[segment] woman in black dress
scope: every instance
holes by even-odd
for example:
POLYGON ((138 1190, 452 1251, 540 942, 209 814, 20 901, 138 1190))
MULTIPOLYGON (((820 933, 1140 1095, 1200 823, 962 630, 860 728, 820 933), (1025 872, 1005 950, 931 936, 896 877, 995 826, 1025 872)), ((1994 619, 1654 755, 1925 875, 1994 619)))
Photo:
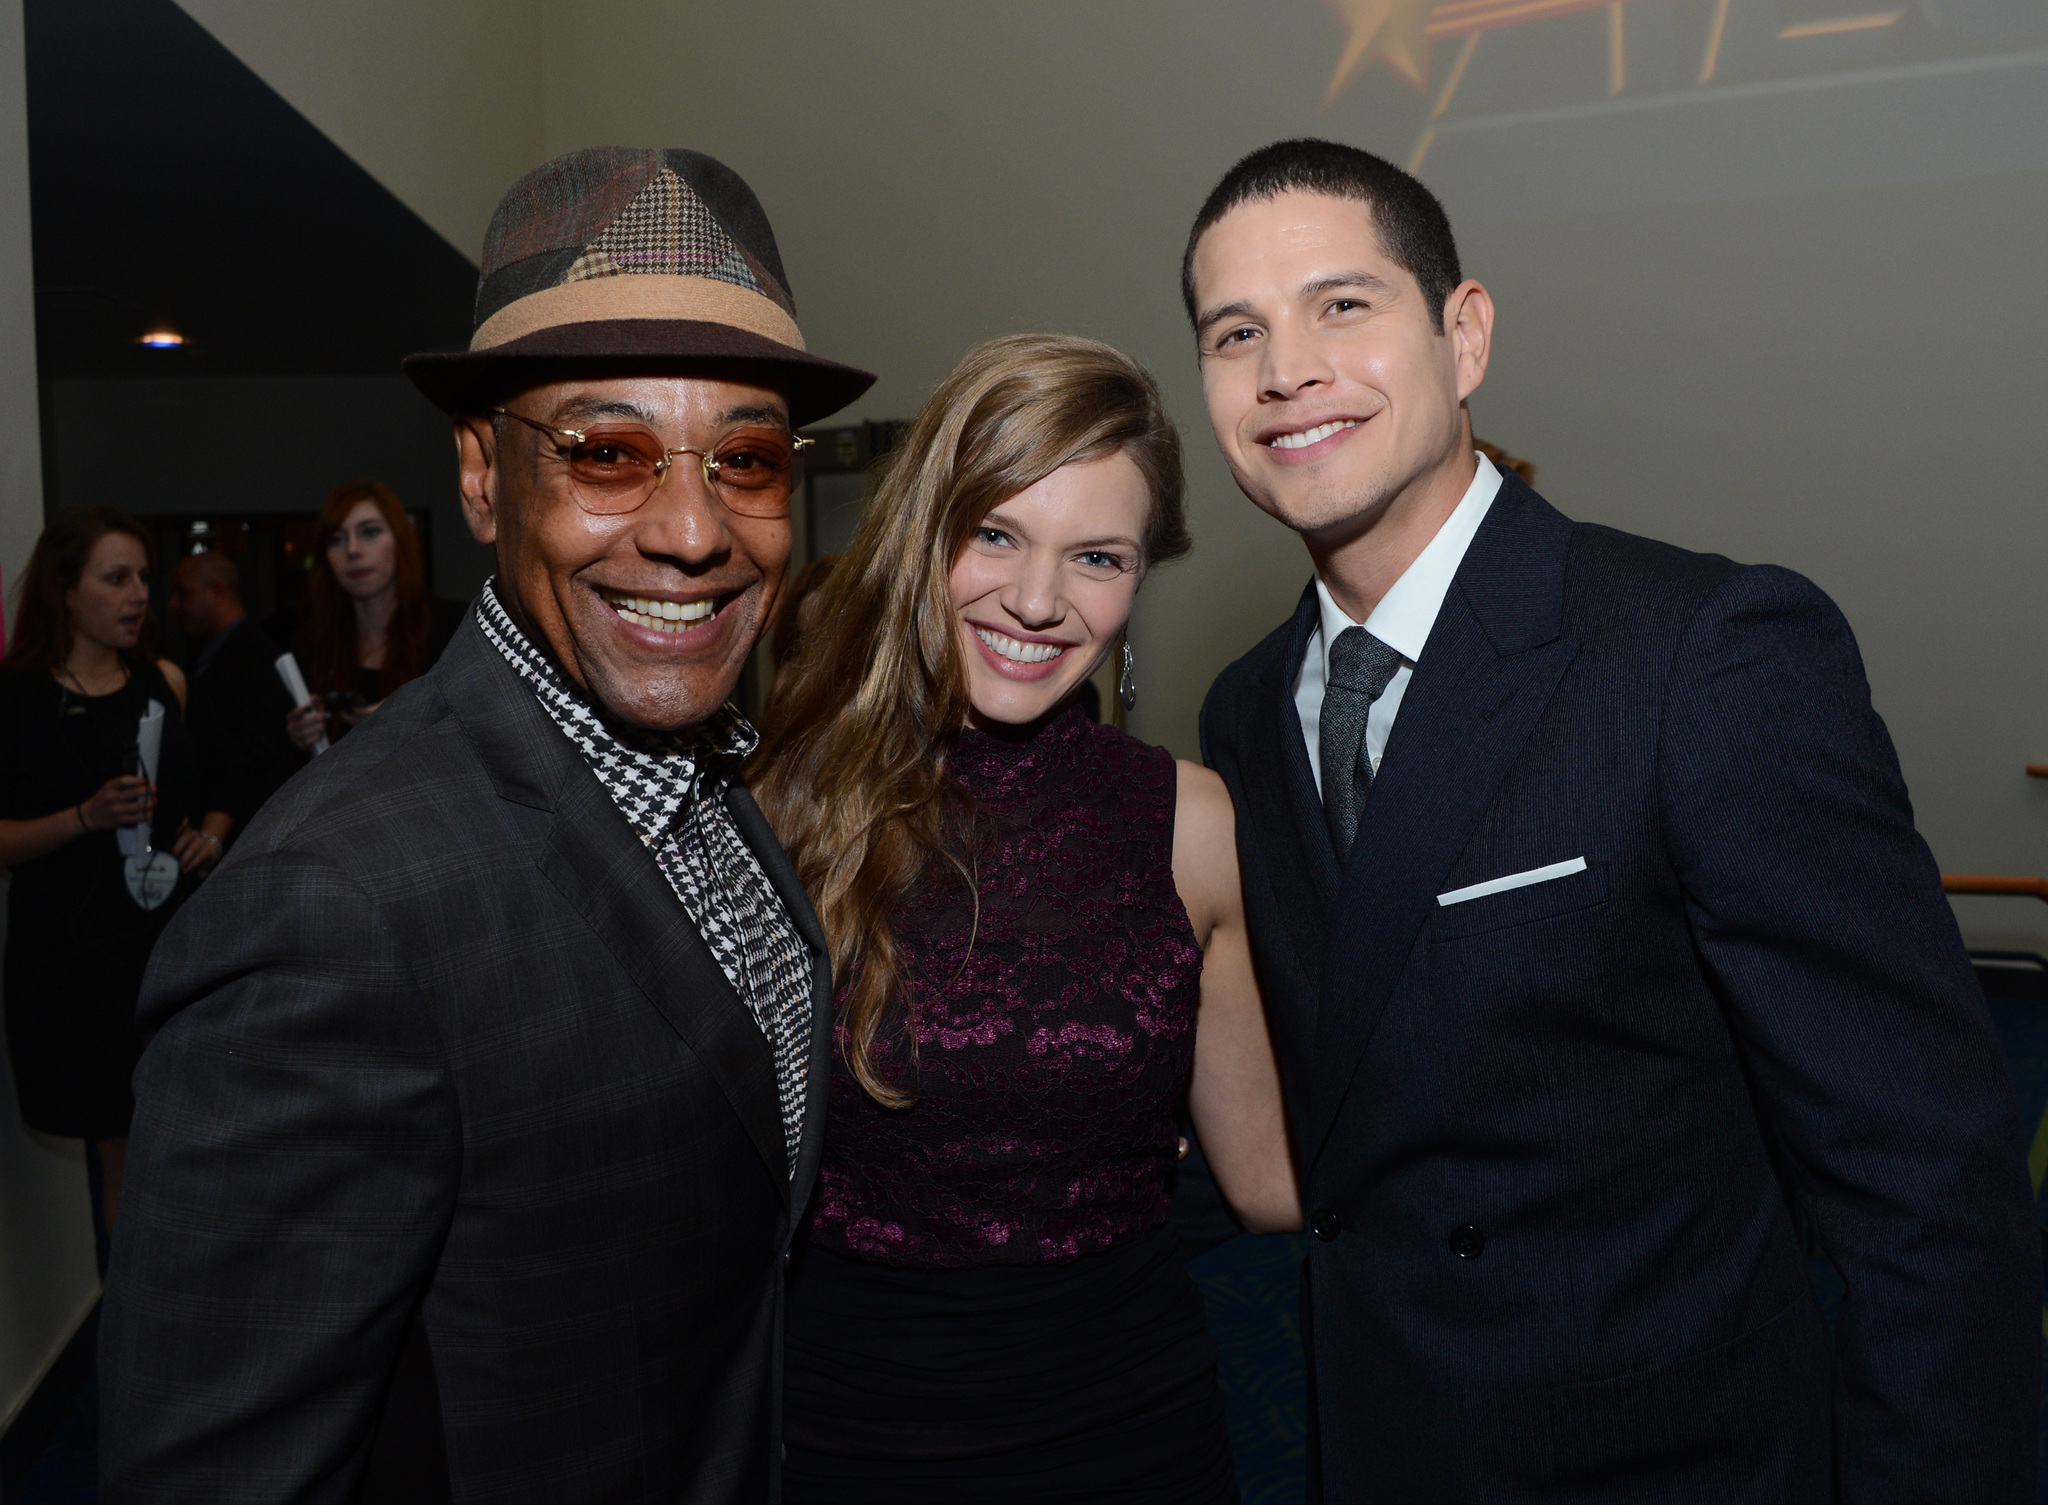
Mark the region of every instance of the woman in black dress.
POLYGON ((323 502, 316 524, 317 550, 305 583, 295 650, 314 703, 289 714, 286 728, 296 746, 309 752, 323 735, 336 740, 374 711, 390 693, 431 669, 464 617, 464 606, 428 595, 418 533, 398 496, 380 482, 364 480, 342 485, 323 502))
POLYGON ((141 1047, 134 1014, 150 950, 169 917, 218 856, 232 822, 224 812, 193 812, 187 803, 198 782, 194 754, 183 721, 183 674, 157 655, 148 606, 150 539, 139 523, 112 509, 94 507, 61 512, 44 530, 31 557, 0 677, 0 864, 10 868, 3 983, 9 1053, 24 1123, 41 1133, 85 1139, 102 1193, 98 1211, 110 1231, 115 1221, 132 1102, 129 1083, 141 1047), (153 700, 163 708, 155 786, 136 772, 138 726, 153 700), (119 830, 149 821, 148 849, 124 854, 119 830))
POLYGON ((1086 717, 1076 692, 1119 642, 1146 569, 1187 549, 1177 440, 1149 376, 1116 351, 1090 341, 1023 335, 981 346, 939 387, 880 480, 854 543, 823 586, 818 621, 858 625, 808 637, 774 702, 750 780, 818 906, 840 984, 823 1158, 786 1311, 784 1499, 791 1504, 1102 1501, 1221 1505, 1238 1498, 1203 1305, 1165 1226, 1180 1104, 1187 1100, 1222 1188, 1253 1228, 1299 1226, 1277 1078, 1246 943, 1230 798, 1215 775, 1086 717))

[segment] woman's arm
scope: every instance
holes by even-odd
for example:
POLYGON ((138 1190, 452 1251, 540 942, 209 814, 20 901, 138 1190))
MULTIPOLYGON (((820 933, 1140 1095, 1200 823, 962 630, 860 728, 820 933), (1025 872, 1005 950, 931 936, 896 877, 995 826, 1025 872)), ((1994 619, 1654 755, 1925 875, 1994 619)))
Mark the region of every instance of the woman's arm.
POLYGON ((146 817, 151 803, 148 781, 138 776, 121 776, 109 781, 86 801, 39 818, 27 820, 0 820, 0 866, 15 867, 40 858, 84 835, 138 823, 146 817))
POLYGON ((233 817, 222 811, 206 812, 196 828, 188 820, 182 823, 174 838, 172 851, 179 861, 182 873, 209 871, 224 854, 226 839, 234 827, 233 817))
MULTIPOLYGON (((233 826, 232 818, 224 812, 216 811, 205 814, 196 828, 188 821, 182 822, 173 839, 172 852, 178 858, 182 872, 205 871, 223 856, 225 838, 233 826)), ((189 697, 186 676, 177 665, 166 659, 159 659, 158 667, 178 701, 181 714, 186 711, 189 697)))
POLYGON ((1175 882, 1204 952, 1191 1104, 1195 1127, 1222 1192, 1249 1227, 1258 1232, 1293 1231, 1303 1226, 1298 1186, 1289 1146, 1278 1070, 1251 961, 1236 854, 1234 809, 1220 777, 1198 765, 1179 761, 1173 860, 1175 882))
POLYGON ((0 820, 0 866, 15 867, 44 856, 86 833, 87 828, 81 823, 83 806, 68 808, 34 820, 0 820))
POLYGON ((294 745, 302 751, 311 751, 322 736, 326 735, 326 716, 320 700, 316 699, 306 706, 296 708, 286 714, 286 733, 294 745))
POLYGON ((188 698, 186 677, 180 667, 168 659, 159 659, 157 666, 177 699, 181 716, 185 712, 188 698))

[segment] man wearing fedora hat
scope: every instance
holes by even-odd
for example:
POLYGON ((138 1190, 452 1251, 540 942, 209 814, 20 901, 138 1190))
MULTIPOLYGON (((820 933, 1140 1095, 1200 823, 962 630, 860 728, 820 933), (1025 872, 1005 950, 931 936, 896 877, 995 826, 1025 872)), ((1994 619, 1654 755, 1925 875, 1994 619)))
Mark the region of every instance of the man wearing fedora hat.
POLYGON ((489 228, 470 350, 408 359, 408 374, 454 418, 464 512, 498 569, 443 659, 275 798, 158 948, 141 1009, 152 1039, 138 1073, 129 1185, 101 1326, 102 1490, 105 1500, 771 1501, 778 1489, 777 1355, 783 1262, 818 1161, 830 992, 825 944, 792 870, 735 772, 755 734, 726 702, 786 580, 798 427, 856 399, 873 377, 805 353, 771 228, 747 184, 715 160, 687 151, 592 149, 555 160, 514 185, 489 228))

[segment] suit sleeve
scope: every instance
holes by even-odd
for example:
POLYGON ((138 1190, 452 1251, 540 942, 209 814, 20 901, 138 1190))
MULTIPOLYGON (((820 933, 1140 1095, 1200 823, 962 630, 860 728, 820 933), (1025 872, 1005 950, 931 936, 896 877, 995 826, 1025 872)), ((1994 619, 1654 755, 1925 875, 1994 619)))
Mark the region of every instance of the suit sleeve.
POLYGON ((1990 1019, 1926 845, 1918 836, 1892 744, 1873 706, 1849 624, 1820 590, 1788 571, 1750 568, 1731 578, 1691 623, 1667 696, 1660 757, 1665 828, 1703 964, 1727 1013, 1764 1119, 1791 1163, 1798 1197, 1847 1286, 1836 1335, 1839 1500, 2030 1502, 2039 1417, 2041 1245, 2011 1087, 1990 1019))
POLYGON ((423 1296, 451 1215, 460 1169, 460 1121, 424 1006, 377 906, 335 865, 297 853, 269 853, 226 864, 165 932, 144 987, 143 1028, 155 1030, 136 1074, 136 1116, 100 1336, 101 1494, 107 1502, 340 1502, 352 1498, 404 1331, 423 1296))

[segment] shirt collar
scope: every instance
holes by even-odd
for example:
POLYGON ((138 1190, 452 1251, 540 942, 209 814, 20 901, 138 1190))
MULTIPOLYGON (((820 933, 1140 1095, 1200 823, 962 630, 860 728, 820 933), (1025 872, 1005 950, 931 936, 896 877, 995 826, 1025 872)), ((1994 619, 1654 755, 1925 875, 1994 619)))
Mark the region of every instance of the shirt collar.
POLYGON ((1335 602, 1320 577, 1316 578, 1321 639, 1326 649, 1347 626, 1360 625, 1411 663, 1417 662, 1463 558, 1503 483, 1500 473, 1485 455, 1475 452, 1478 468, 1454 512, 1386 594, 1364 624, 1354 623, 1335 602))
POLYGON ((549 655, 535 645, 505 611, 491 579, 479 594, 475 613, 485 636, 536 694, 551 718, 578 749, 643 838, 651 842, 668 826, 705 777, 712 777, 721 787, 758 743, 758 733, 734 707, 726 703, 703 722, 668 733, 618 727, 601 716, 565 678, 549 655))

